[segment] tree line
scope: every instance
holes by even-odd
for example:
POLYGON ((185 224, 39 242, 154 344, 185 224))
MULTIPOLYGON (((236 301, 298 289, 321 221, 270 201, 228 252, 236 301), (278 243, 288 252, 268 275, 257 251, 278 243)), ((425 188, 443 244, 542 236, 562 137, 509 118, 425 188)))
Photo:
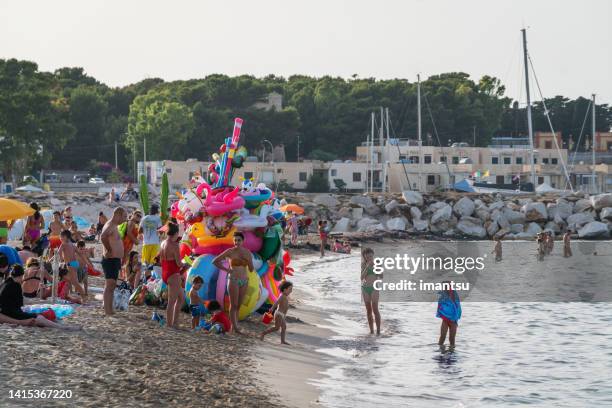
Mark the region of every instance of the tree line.
MULTIPOLYGON (((318 78, 300 75, 285 78, 272 75, 261 78, 245 75, 233 77, 216 74, 197 79, 166 82, 156 77, 118 88, 110 87, 86 74, 82 68, 62 68, 52 72, 39 71, 36 62, 0 59, 0 152, 3 176, 28 174, 42 168, 88 170, 99 163, 114 164, 116 143, 119 168, 129 175, 133 172, 133 158, 143 159, 143 140, 147 140, 147 160, 199 158, 206 161, 230 133, 234 116, 245 118, 241 141, 251 150, 260 148, 263 139, 285 146, 288 161, 297 159, 298 143, 301 158, 346 159, 355 157, 355 146, 365 141, 370 129, 370 113, 384 106, 390 108, 390 135, 399 138, 415 138, 417 131, 417 84, 404 79, 379 80, 354 76, 348 79, 326 76, 318 78), (283 108, 279 110, 263 110, 252 107, 273 91, 283 95, 283 108)), ((522 135, 526 133, 526 110, 506 96, 504 85, 496 78, 486 75, 476 81, 466 73, 454 72, 431 76, 422 83, 423 131, 433 145, 464 142, 486 145, 494 134, 522 135)), ((589 101, 584 98, 571 99, 558 96, 545 100, 554 125, 567 141, 571 134, 577 140, 589 101)), ((612 108, 600 103, 596 110, 598 131, 608 131, 612 124, 612 108)), ((541 101, 534 104, 534 130, 549 131, 541 101)))

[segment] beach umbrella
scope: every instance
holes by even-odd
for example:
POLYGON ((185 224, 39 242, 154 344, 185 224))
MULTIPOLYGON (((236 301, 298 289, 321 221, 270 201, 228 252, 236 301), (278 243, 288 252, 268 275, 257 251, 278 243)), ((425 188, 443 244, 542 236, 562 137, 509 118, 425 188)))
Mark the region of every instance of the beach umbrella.
POLYGON ((19 192, 44 192, 44 189, 40 188, 36 186, 30 185, 26 185, 21 187, 16 188, 16 191, 19 192))
POLYGON ((17 220, 28 216, 34 214, 34 210, 26 204, 19 201, 5 198, 0 198, 0 221, 17 220))
POLYGON ((279 208, 283 212, 292 212, 298 214, 302 214, 304 213, 304 209, 301 207, 295 204, 288 204, 279 208))

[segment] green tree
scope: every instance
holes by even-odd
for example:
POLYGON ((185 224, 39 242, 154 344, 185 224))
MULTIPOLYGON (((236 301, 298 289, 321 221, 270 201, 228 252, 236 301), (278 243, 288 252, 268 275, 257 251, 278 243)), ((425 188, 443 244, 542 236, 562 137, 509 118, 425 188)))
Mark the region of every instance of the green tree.
POLYGON ((185 159, 190 149, 186 143, 189 139, 194 129, 194 123, 193 114, 190 108, 177 101, 168 93, 160 93, 152 91, 143 96, 138 96, 131 105, 128 121, 128 135, 125 143, 132 149, 136 149, 143 144, 145 137, 147 141, 147 160, 161 160, 165 159, 178 160, 185 159))
POLYGON ((329 192, 329 184, 327 178, 322 175, 317 173, 313 173, 308 179, 306 189, 307 192, 314 192, 318 193, 325 192, 329 192))

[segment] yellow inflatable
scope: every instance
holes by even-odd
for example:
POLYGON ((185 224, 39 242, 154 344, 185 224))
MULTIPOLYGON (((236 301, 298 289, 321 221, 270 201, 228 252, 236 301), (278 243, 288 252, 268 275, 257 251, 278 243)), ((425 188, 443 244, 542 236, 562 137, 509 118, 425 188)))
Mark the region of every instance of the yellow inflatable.
MULTIPOLYGON (((247 290, 239 311, 238 316, 238 320, 243 320, 255 311, 258 301, 260 297, 260 279, 257 273, 253 271, 248 271, 248 283, 247 290)), ((229 313, 229 295, 226 295, 224 305, 226 312, 229 313)))
POLYGON ((203 235, 197 236, 196 233, 198 234, 201 232, 197 229, 195 234, 192 228, 192 234, 197 237, 198 246, 205 247, 221 245, 228 245, 233 246, 234 244, 233 240, 233 236, 237 228, 233 227, 224 237, 218 237, 210 235, 203 235))

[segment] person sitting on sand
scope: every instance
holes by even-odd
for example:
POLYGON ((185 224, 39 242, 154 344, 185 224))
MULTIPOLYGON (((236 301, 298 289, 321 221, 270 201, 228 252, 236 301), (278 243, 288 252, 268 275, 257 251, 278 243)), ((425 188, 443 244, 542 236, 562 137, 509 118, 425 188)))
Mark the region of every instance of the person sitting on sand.
POLYGON ((571 243, 571 231, 567 230, 569 231, 566 231, 563 237, 563 242, 564 246, 563 251, 564 257, 570 257, 572 256, 571 243))
POLYGON ((228 317, 222 309, 220 304, 215 300, 213 300, 208 303, 208 310, 212 315, 208 323, 211 324, 211 328, 209 330, 210 333, 214 333, 218 334, 230 332, 232 327, 230 319, 228 317))
POLYGON ((134 289, 139 286, 141 282, 142 272, 142 265, 139 259, 139 253, 136 251, 131 251, 129 254, 128 259, 123 268, 124 270, 124 275, 129 285, 134 289))
POLYGON ((283 281, 279 287, 280 294, 277 300, 270 309, 270 313, 274 313, 274 327, 265 330, 260 334, 260 339, 264 340, 265 335, 276 331, 281 330, 281 344, 290 345, 286 340, 286 317, 289 307, 289 296, 291 293, 294 285, 289 281, 283 281))
POLYGON ((90 259, 91 254, 89 249, 87 248, 84 240, 77 241, 76 250, 76 254, 79 265, 77 272, 77 278, 79 282, 83 284, 84 288, 85 294, 88 294, 88 277, 90 269, 94 269, 93 264, 90 259))
POLYGON ((374 252, 372 248, 362 248, 361 274, 360 276, 362 296, 365 306, 368 323, 371 334, 374 334, 374 321, 376 324, 376 331, 377 335, 380 335, 381 329, 381 318, 378 306, 379 300, 379 291, 375 289, 374 284, 377 281, 382 280, 383 275, 374 273, 374 252))
POLYGON ((26 263, 26 267, 21 286, 22 286, 23 297, 34 298, 38 297, 42 299, 45 299, 51 295, 51 288, 45 286, 43 282, 46 280, 48 281, 52 281, 52 277, 50 275, 45 269, 40 267, 40 261, 36 258, 30 258, 26 263))
POLYGON ((450 282, 445 280, 442 284, 447 284, 449 288, 439 292, 438 306, 437 308, 436 317, 441 318, 442 320, 438 345, 443 346, 445 341, 447 332, 449 332, 449 342, 451 347, 455 347, 455 340, 458 326, 458 322, 461 317, 462 310, 458 293, 454 290, 450 288, 450 282))
POLYGON ((234 247, 228 249, 219 255, 213 260, 213 264, 221 271, 227 272, 229 279, 228 289, 230 301, 229 313, 233 332, 240 333, 238 325, 238 316, 240 307, 247 292, 248 286, 248 271, 255 271, 252 261, 253 257, 250 251, 243 246, 245 238, 243 232, 235 232, 233 237, 234 243, 234 247), (229 269, 224 261, 229 259, 229 269))
POLYGON ((495 262, 501 262, 502 260, 502 245, 501 238, 498 236, 494 237, 495 243, 493 251, 490 253, 495 254, 495 262))
POLYGON ((72 285, 68 278, 70 271, 65 265, 61 265, 58 273, 59 281, 57 287, 57 294, 59 298, 75 304, 81 304, 82 300, 78 297, 71 295, 70 293, 72 285))
POLYGON ((162 267, 162 280, 168 287, 167 322, 169 328, 178 328, 179 315, 184 303, 184 292, 182 288, 182 279, 181 275, 183 266, 181 262, 178 240, 179 228, 177 224, 169 223, 167 226, 167 238, 162 242, 159 254, 162 267))
POLYGON ((28 313, 21 310, 24 304, 21 285, 24 273, 23 267, 19 265, 13 265, 8 278, 3 281, 0 285, 0 313, 5 317, 17 320, 22 321, 21 325, 34 325, 42 327, 47 327, 71 330, 79 330, 81 327, 60 324, 50 321, 40 314, 28 313))
POLYGON ((58 211, 53 211, 53 219, 49 226, 49 256, 53 256, 55 252, 61 245, 61 240, 60 236, 61 232, 64 228, 61 219, 61 213, 58 211))
POLYGON ((77 259, 76 248, 71 240, 72 238, 70 230, 63 230, 60 236, 62 240, 62 244, 59 249, 60 258, 67 266, 69 271, 68 278, 74 288, 80 295, 84 302, 86 294, 84 289, 80 284, 78 280, 78 270, 81 265, 77 259))
POLYGON ((192 318, 192 322, 191 327, 193 331, 197 327, 198 327, 200 320, 204 307, 202 300, 198 294, 198 290, 199 291, 203 284, 203 280, 200 276, 196 276, 193 280, 191 289, 188 293, 189 303, 190 301, 189 307, 191 314, 192 318))

